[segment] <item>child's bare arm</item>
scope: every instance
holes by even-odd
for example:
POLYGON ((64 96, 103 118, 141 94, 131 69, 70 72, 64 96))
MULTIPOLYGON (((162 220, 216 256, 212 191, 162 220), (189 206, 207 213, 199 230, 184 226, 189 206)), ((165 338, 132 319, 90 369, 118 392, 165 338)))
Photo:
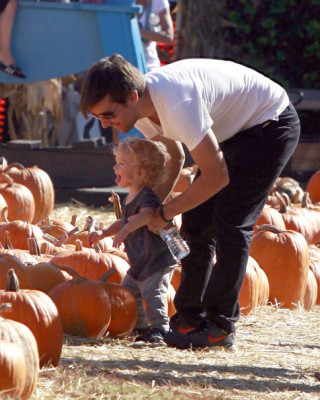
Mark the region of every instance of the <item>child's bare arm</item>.
POLYGON ((153 209, 149 207, 144 207, 146 208, 141 209, 139 213, 134 215, 135 216, 130 217, 130 219, 115 236, 113 240, 113 243, 115 247, 119 247, 120 245, 130 233, 134 231, 143 226, 147 225, 148 223, 151 219, 153 217, 154 211, 153 209))
POLYGON ((94 245, 96 243, 100 240, 106 237, 115 235, 116 234, 121 230, 121 220, 118 220, 112 224, 108 227, 104 229, 97 231, 91 232, 89 235, 88 240, 90 245, 94 245))

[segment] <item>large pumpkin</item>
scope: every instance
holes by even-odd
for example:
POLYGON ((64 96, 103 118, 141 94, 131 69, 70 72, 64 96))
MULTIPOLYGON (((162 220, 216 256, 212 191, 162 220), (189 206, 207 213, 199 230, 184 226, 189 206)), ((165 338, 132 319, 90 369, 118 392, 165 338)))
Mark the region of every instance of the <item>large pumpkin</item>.
POLYGON ((303 301, 304 308, 308 311, 313 310, 314 306, 316 305, 318 290, 318 286, 317 281, 314 274, 311 269, 309 269, 307 282, 306 289, 303 301))
POLYGON ((0 254, 0 289, 5 289, 7 280, 7 276, 9 269, 13 268, 19 280, 21 288, 30 288, 31 286, 30 279, 27 268, 18 258, 13 255, 7 254, 0 254))
POLYGON ((6 240, 7 232, 9 232, 10 240, 12 244, 13 248, 18 249, 29 250, 28 241, 29 238, 35 238, 40 243, 43 237, 43 233, 41 229, 35 225, 25 221, 20 220, 16 220, 11 222, 7 222, 0 225, 0 242, 4 242, 6 240))
POLYGON ((281 307, 290 308, 296 308, 299 302, 302 304, 306 288, 309 268, 309 247, 303 235, 297 232, 289 230, 287 231, 282 231, 271 225, 262 225, 253 237, 250 249, 250 254, 258 263, 267 275, 270 287, 270 301, 274 303, 277 302, 281 307))
MULTIPOLYGON (((30 329, 25 325, 19 322, 0 317, 0 340, 4 340, 15 344, 22 350, 27 366, 27 375, 24 387, 22 391, 21 398, 28 399, 33 392, 38 379, 39 369, 39 357, 36 340, 30 329)), ((3 310, 6 305, 2 304, 0 307, 0 315, 2 314, 3 310)))
POLYGON ((8 209, 8 216, 9 221, 19 220, 26 221, 32 221, 34 217, 35 211, 35 205, 34 198, 30 190, 25 186, 21 184, 14 182, 10 177, 3 173, 0 176, 0 182, 4 182, 0 184, 0 193, 3 197, 7 205, 8 209))
POLYGON ((96 282, 79 277, 59 284, 48 293, 55 303, 59 311, 61 318, 64 332, 72 335, 76 335, 84 337, 91 337, 99 339, 104 335, 110 322, 111 314, 111 307, 109 297, 104 289, 96 282))
POLYGON ((2 316, 9 318, 22 323, 29 327, 33 334, 37 342, 38 349, 40 360, 40 367, 49 364, 56 366, 60 358, 63 341, 63 333, 61 321, 57 308, 51 298, 43 292, 36 290, 19 289, 18 281, 12 268, 8 273, 8 278, 6 290, 0 290, 0 303, 11 303, 12 307, 10 313, 3 312, 2 316))
POLYGON ((20 164, 16 163, 9 165, 3 172, 10 176, 16 183, 22 184, 30 190, 33 196, 35 205, 35 210, 33 219, 29 222, 35 223, 38 222, 50 214, 54 207, 55 195, 53 184, 48 174, 43 170, 35 166, 27 168, 20 164))
POLYGON ((24 390, 26 382, 27 376, 27 367, 24 355, 22 349, 14 343, 4 340, 0 340, 0 372, 1 370, 0 379, 0 394, 3 393, 11 398, 14 397, 20 397, 24 390))
POLYGON ((58 265, 72 268, 78 272, 80 276, 97 281, 106 273, 114 268, 114 272, 108 279, 109 282, 120 283, 129 268, 129 264, 122 258, 113 254, 103 253, 98 253, 93 249, 86 249, 84 250, 66 253, 58 253, 52 257, 51 262, 58 265))

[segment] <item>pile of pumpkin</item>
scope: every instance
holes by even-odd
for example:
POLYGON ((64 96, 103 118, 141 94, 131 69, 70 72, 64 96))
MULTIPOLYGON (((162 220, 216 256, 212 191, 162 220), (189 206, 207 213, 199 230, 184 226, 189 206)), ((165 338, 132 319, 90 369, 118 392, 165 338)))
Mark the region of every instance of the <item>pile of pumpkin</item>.
MULTIPOLYGON (((38 167, 25 168, 18 164, 6 165, 6 160, 0 158, 0 248, 0 367, 1 371, 0 390, 27 399, 33 392, 40 368, 49 364, 56 366, 59 362, 63 341, 63 333, 100 339, 105 335, 117 337, 127 337, 133 330, 136 320, 136 303, 131 293, 119 284, 130 267, 124 249, 114 249, 111 238, 102 239, 94 250, 88 243, 89 231, 101 228, 101 223, 88 216, 85 227, 78 228, 75 215, 70 221, 49 218, 54 205, 54 190, 50 177, 38 167)), ((315 304, 320 304, 320 251, 316 244, 320 241, 320 207, 315 204, 320 198, 315 197, 309 187, 310 198, 305 194, 297 182, 288 178, 281 178, 276 184, 256 225, 245 279, 240 296, 240 303, 243 314, 252 313, 259 304, 276 303, 282 307, 294 308, 300 304, 311 310, 315 304)), ((180 282, 181 267, 175 267, 167 300, 169 317, 175 314, 173 299, 180 282)), ((196 166, 184 169, 175 188, 175 193, 182 192, 191 183, 196 171, 196 166)), ((112 199, 117 218, 120 212, 118 199, 115 195, 112 199)), ((175 222, 179 227, 180 221, 178 217, 175 222)))
POLYGON ((2 211, 0 218, 0 381, 0 393, 27 399, 31 396, 35 386, 40 368, 47 365, 57 366, 60 358, 64 333, 99 339, 105 335, 124 337, 130 334, 136 323, 136 303, 131 293, 119 284, 129 268, 126 252, 112 248, 112 238, 104 238, 96 249, 89 248, 88 237, 90 229, 102 227, 88 215, 86 226, 82 229, 76 226, 76 216, 69 222, 49 218, 54 205, 54 189, 50 178, 46 172, 36 167, 26 168, 17 164, 6 165, 5 159, 1 159, 0 170, 0 202, 2 211))

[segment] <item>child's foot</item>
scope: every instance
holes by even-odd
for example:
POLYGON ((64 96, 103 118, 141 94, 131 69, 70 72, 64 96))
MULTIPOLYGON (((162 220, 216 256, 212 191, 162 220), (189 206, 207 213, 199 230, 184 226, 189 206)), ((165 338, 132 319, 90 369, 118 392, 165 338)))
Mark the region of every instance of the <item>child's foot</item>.
POLYGON ((166 332, 164 330, 156 328, 151 328, 153 329, 148 330, 140 335, 136 337, 135 342, 154 343, 160 344, 164 343, 164 340, 163 339, 166 332))

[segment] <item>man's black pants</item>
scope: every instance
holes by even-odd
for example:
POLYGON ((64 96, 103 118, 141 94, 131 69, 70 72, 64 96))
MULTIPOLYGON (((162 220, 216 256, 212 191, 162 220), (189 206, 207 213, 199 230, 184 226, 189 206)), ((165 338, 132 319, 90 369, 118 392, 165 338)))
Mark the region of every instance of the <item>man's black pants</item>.
POLYGON ((235 332, 235 323, 240 318, 240 311, 238 298, 245 274, 249 251, 254 225, 259 217, 271 188, 277 178, 290 158, 298 142, 300 134, 300 121, 294 108, 291 103, 279 117, 278 121, 271 120, 264 128, 262 124, 240 132, 230 139, 219 144, 222 150, 228 166, 230 180, 229 185, 204 203, 193 209, 183 214, 181 233, 188 243, 191 250, 189 256, 182 260, 182 281, 175 298, 175 305, 178 312, 196 314, 206 312, 207 318, 213 321, 221 328, 228 332, 235 332), (212 270, 212 259, 215 250, 217 261, 212 270))

